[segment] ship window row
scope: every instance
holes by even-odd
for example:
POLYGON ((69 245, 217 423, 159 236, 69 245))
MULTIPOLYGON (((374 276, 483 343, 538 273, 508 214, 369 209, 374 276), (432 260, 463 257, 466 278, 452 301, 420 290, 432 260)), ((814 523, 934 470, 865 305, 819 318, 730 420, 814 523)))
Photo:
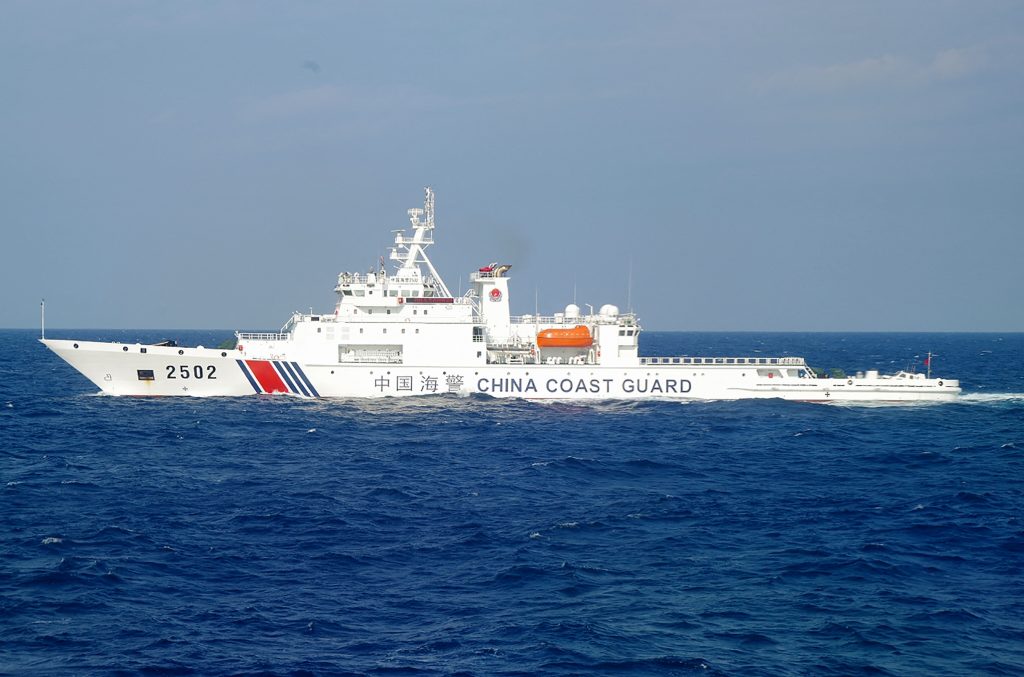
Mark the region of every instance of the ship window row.
POLYGON ((637 334, 637 330, 633 329, 625 330, 627 329, 619 329, 619 336, 633 336, 637 334))
MULTIPOLYGON (((367 314, 373 314, 373 308, 368 308, 363 311, 367 314)), ((358 307, 352 309, 353 314, 357 314, 360 312, 358 307)), ((392 309, 385 309, 386 314, 392 314, 392 309)), ((419 313, 418 309, 413 309, 413 314, 415 315, 419 313)), ((429 310, 423 309, 423 315, 427 315, 429 310)))
MULTIPOLYGON (((420 290, 388 290, 386 295, 390 297, 396 297, 400 296, 407 297, 420 297, 420 290)), ((354 290, 350 289, 343 289, 341 292, 343 296, 348 296, 363 297, 367 295, 367 290, 359 289, 354 290)), ((373 292, 371 289, 368 294, 373 296, 373 292)))
MULTIPOLYGON (((359 332, 360 334, 364 334, 364 328, 360 327, 362 328, 359 328, 359 332)), ((415 328, 414 332, 415 334, 419 334, 420 332, 419 328, 415 328)), ((387 328, 383 328, 381 333, 386 334, 387 332, 387 328)), ((406 329, 402 328, 400 333, 405 334, 406 333, 406 329)))

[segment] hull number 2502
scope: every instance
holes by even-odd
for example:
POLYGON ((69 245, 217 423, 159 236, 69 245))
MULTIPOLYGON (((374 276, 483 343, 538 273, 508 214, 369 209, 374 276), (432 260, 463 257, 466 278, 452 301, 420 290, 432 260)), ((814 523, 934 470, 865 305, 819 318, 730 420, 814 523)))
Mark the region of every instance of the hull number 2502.
POLYGON ((216 366, 212 365, 207 365, 204 370, 203 366, 197 365, 190 367, 187 365, 166 365, 167 372, 166 377, 169 379, 187 379, 191 378, 200 379, 216 379, 216 366))

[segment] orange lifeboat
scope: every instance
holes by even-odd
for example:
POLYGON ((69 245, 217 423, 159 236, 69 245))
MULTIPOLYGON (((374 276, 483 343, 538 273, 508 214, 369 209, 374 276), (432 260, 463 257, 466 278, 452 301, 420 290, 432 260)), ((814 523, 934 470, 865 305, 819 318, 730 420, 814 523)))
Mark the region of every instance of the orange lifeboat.
POLYGON ((587 348, 593 345, 593 338, 588 327, 580 324, 571 329, 547 329, 539 332, 537 336, 537 346, 541 348, 587 348))

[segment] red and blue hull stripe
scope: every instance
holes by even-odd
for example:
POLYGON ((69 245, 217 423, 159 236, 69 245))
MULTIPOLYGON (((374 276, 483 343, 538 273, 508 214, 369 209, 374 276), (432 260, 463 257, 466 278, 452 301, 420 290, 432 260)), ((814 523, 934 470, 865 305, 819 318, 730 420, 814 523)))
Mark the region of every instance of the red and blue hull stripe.
POLYGON ((319 393, 315 389, 297 362, 287 362, 275 360, 236 360, 239 367, 257 394, 291 393, 301 395, 305 397, 319 397, 319 393))

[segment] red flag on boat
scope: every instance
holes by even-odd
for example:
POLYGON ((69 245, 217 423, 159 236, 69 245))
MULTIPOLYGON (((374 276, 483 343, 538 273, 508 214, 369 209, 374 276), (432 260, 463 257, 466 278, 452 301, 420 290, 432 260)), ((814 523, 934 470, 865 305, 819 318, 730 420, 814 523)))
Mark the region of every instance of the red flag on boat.
POLYGON ((924 363, 925 366, 930 366, 931 359, 931 355, 930 354, 925 358, 924 363))

